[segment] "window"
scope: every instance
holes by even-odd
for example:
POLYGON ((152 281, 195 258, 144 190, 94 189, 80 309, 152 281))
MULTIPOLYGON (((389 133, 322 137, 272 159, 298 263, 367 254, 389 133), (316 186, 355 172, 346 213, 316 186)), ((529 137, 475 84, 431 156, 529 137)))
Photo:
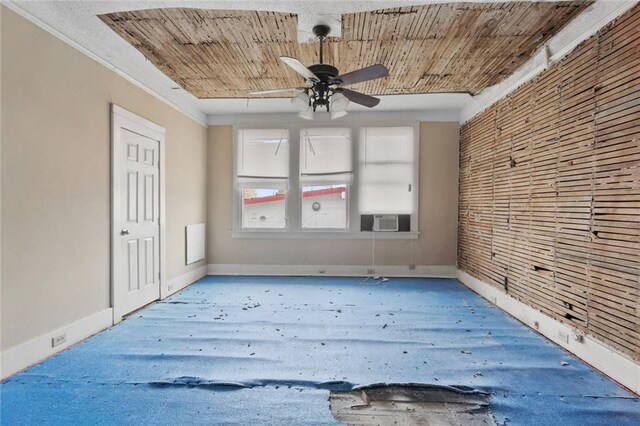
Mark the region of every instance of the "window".
POLYGON ((417 238, 417 162, 418 156, 417 125, 389 126, 380 125, 370 126, 346 125, 331 127, 320 124, 313 127, 294 125, 277 128, 241 128, 236 130, 235 147, 234 238, 253 238, 280 232, 285 238, 299 234, 304 237, 312 234, 319 238, 344 236, 348 238, 369 238, 379 215, 397 215, 397 232, 376 232, 382 238, 417 238))
POLYGON ((347 193, 352 177, 351 128, 313 128, 311 129, 302 129, 300 133, 300 184, 302 192, 301 203, 301 227, 305 229, 346 229, 348 222, 348 210, 347 193))
POLYGON ((237 178, 236 182, 241 196, 241 225, 242 229, 261 228, 278 228, 282 229, 286 227, 286 193, 288 188, 289 166, 289 154, 288 129, 247 129, 238 131, 237 155, 236 160, 237 178))
POLYGON ((414 152, 413 129, 409 127, 366 127, 360 132, 359 167, 359 211, 363 214, 413 214, 416 207, 413 192, 416 160, 414 152))
POLYGON ((343 229, 347 227, 347 185, 325 185, 323 186, 302 186, 302 228, 311 229, 343 229))

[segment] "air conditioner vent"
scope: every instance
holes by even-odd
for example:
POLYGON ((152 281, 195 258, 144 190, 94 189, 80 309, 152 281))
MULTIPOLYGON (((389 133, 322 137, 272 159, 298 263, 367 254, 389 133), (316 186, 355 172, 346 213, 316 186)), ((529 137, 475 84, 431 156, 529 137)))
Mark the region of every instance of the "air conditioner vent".
POLYGON ((380 232, 396 232, 399 230, 398 221, 398 215, 374 215, 373 231, 380 232))

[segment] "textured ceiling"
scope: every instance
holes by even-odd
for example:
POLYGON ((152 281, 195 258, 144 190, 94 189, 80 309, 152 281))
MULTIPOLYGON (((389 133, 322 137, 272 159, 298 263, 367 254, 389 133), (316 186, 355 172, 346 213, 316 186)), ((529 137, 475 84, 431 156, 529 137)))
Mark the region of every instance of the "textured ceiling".
MULTIPOLYGON (((352 87, 366 93, 378 95, 459 92, 475 94, 507 77, 568 22, 593 2, 584 1, 569 2, 451 3, 396 8, 347 14, 342 16, 342 37, 330 38, 326 50, 325 61, 338 67, 342 73, 382 62, 390 68, 390 77, 352 87)), ((249 92, 302 85, 302 79, 277 58, 284 55, 298 58, 307 65, 317 63, 318 43, 298 44, 297 39, 297 18, 295 14, 258 11, 238 11, 171 8, 111 13, 99 16, 103 21, 178 84, 198 98, 246 98, 249 92)))

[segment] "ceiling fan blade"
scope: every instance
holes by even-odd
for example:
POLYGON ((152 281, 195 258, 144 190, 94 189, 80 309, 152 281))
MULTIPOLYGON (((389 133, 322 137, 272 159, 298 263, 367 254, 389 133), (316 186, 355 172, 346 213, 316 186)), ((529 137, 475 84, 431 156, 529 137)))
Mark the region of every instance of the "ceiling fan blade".
POLYGON ((319 78, 311 71, 301 63, 301 62, 294 58, 283 56, 279 58, 289 66, 297 72, 307 80, 319 81, 319 78))
POLYGON ((336 78, 342 80, 341 85, 349 85, 380 78, 385 77, 389 75, 389 71, 386 66, 381 64, 377 64, 347 73, 336 78))
POLYGON ((294 87, 296 88, 291 88, 273 89, 269 90, 259 91, 250 92, 249 95, 259 95, 270 94, 283 93, 287 92, 304 90, 304 88, 302 87, 294 87))
POLYGON ((381 99, 371 96, 355 91, 347 89, 341 89, 341 93, 352 102, 371 108, 379 104, 380 100, 381 99))

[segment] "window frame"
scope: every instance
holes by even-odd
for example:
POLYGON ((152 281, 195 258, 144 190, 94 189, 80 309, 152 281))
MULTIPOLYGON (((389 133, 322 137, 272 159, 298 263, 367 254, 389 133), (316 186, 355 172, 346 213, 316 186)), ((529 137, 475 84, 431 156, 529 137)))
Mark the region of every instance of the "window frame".
POLYGON ((232 238, 333 239, 417 239, 420 233, 418 229, 419 209, 420 138, 418 122, 384 122, 360 121, 346 122, 342 120, 335 122, 326 120, 315 121, 277 123, 252 123, 233 126, 232 173, 232 238), (361 221, 359 208, 359 176, 360 130, 366 127, 409 127, 413 129, 414 162, 414 182, 412 188, 415 211, 411 216, 410 232, 382 232, 360 231, 361 221), (347 227, 338 229, 334 228, 319 228, 315 229, 302 227, 302 187, 300 183, 300 133, 305 128, 324 128, 351 128, 351 157, 353 177, 351 183, 347 185, 347 227), (285 228, 264 229, 256 228, 242 228, 242 195, 237 180, 237 156, 239 152, 238 139, 239 132, 245 129, 287 129, 289 133, 289 177, 287 190, 285 196, 285 228))
POLYGON ((298 190, 300 195, 299 210, 299 231, 306 232, 325 232, 329 231, 344 232, 351 231, 352 216, 351 218, 352 204, 350 199, 354 183, 354 178, 357 172, 354 168, 355 162, 353 158, 354 153, 358 151, 354 148, 354 144, 358 143, 354 136, 353 126, 345 125, 328 125, 314 126, 312 121, 307 125, 303 125, 297 130, 298 134, 298 158, 290 160, 298 162, 298 178, 300 181, 300 163, 302 159, 300 148, 302 144, 300 140, 300 135, 304 129, 320 129, 325 128, 344 129, 348 129, 351 144, 350 161, 351 178, 349 182, 336 183, 339 185, 345 185, 346 189, 345 209, 346 207, 345 227, 332 228, 328 227, 319 227, 315 228, 309 227, 305 228, 303 225, 303 190, 305 185, 299 182, 298 190))
MULTIPOLYGON (((243 227, 243 220, 244 219, 243 208, 244 198, 243 189, 247 187, 238 184, 238 165, 240 149, 240 142, 237 138, 238 132, 234 132, 234 150, 233 159, 235 187, 236 194, 239 198, 237 203, 238 208, 237 217, 237 229, 245 231, 258 231, 271 230, 279 232, 286 231, 288 228, 287 217, 288 205, 290 201, 288 197, 290 176, 286 178, 284 203, 285 207, 285 218, 284 227, 243 227)), ((256 189, 264 188, 265 189, 275 189, 283 178, 274 178, 263 176, 255 177, 255 182, 252 186, 256 189)), ((288 164, 291 160, 291 152, 290 154, 291 145, 289 129, 284 126, 276 126, 269 129, 284 130, 287 135, 287 149, 289 153, 288 164)), ((247 127, 247 130, 256 129, 247 127)), ((265 129, 261 125, 260 130, 265 129)), ((286 171, 291 172, 290 167, 286 171)), ((234 230, 236 225, 234 222, 234 230)))

